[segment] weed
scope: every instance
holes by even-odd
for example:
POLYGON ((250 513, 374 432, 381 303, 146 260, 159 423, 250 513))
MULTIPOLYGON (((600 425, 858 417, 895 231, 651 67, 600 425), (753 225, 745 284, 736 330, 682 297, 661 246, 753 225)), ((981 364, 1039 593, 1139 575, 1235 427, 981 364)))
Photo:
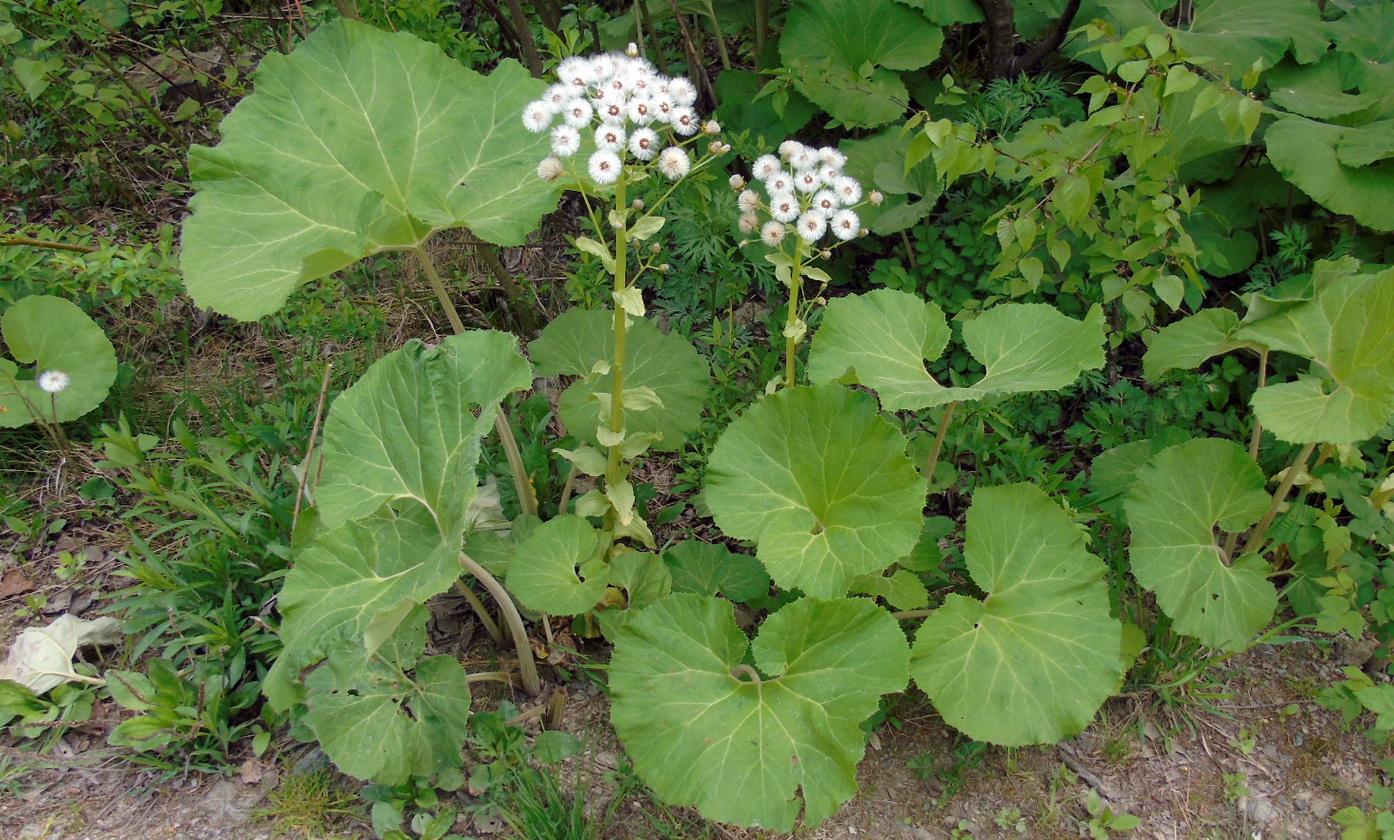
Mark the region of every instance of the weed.
POLYGON ((338 779, 333 771, 326 767, 306 773, 291 773, 268 793, 268 805, 254 814, 257 818, 271 819, 278 834, 310 838, 323 831, 325 827, 342 818, 361 819, 361 804, 357 796, 340 788, 338 779))

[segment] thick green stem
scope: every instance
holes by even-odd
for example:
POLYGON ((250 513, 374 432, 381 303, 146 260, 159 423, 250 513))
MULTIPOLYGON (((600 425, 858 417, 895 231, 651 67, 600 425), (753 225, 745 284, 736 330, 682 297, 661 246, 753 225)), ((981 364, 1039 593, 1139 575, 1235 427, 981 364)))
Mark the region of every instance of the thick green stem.
POLYGON ((795 249, 793 264, 790 269, 790 291, 786 327, 786 362, 784 383, 786 387, 793 387, 796 383, 796 362, 798 341, 795 334, 798 317, 802 277, 803 255, 803 248, 800 246, 795 249))
MULTIPOLYGON (((1259 454, 1262 430, 1260 421, 1255 416, 1249 448, 1249 454, 1256 462, 1259 454)), ((1223 557, 1227 563, 1233 555, 1239 536, 1238 531, 1229 533, 1223 547, 1223 557)), ((1268 355, 1268 348, 1263 348, 1260 352, 1260 363, 1258 377, 1258 388, 1263 388, 1266 382, 1266 370, 1268 355)))
POLYGON ((762 683, 761 677, 757 670, 748 664, 742 663, 731 670, 731 676, 739 681, 757 685, 762 683), (744 675, 750 679, 747 680, 741 680, 740 675, 744 675))
MULTIPOLYGON (((624 224, 620 225, 615 234, 614 309, 614 356, 611 367, 612 380, 609 429, 616 437, 624 431, 624 409, 623 398, 625 382, 625 363, 627 348, 627 314, 620 304, 621 296, 627 289, 627 216, 624 224)), ((621 444, 617 443, 609 446, 606 479, 607 489, 624 480, 621 467, 621 444)), ((622 175, 616 186, 615 207, 622 212, 626 209, 626 178, 622 175)))
POLYGON ((755 46, 754 50, 755 68, 757 72, 761 69, 761 58, 768 35, 769 15, 769 0, 757 0, 755 10, 755 46))
POLYGON ((462 551, 459 556, 460 562, 465 569, 483 584, 493 597, 501 610, 502 616, 514 643, 517 654, 520 673, 525 691, 532 696, 538 696, 541 692, 541 685, 528 636, 520 614, 506 590, 493 575, 462 551))
POLYGON ((1304 446, 1286 473, 1282 482, 1274 493, 1270 507, 1248 538, 1243 549, 1243 554, 1246 555, 1257 550, 1262 544, 1268 530, 1276 516, 1281 505, 1317 444, 1309 443, 1304 446))
POLYGON ((465 333, 465 327, 431 258, 423 242, 411 248, 418 258, 420 264, 440 302, 453 331, 457 334, 465 333))
POLYGON ((933 486, 934 475, 941 452, 946 433, 950 423, 959 404, 958 400, 948 403, 936 434, 926 465, 926 478, 930 486, 933 486))

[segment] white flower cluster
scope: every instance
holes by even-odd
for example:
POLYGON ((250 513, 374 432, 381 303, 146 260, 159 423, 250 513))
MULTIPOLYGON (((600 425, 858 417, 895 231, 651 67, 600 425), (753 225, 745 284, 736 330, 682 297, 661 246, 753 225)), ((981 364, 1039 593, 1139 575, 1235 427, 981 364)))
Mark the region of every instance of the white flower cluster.
MULTIPOLYGON (((862 232, 859 216, 851 208, 863 202, 863 191, 859 181, 843 173, 846 156, 834 147, 815 148, 789 139, 778 147, 778 156, 769 153, 757 159, 752 166, 753 179, 763 184, 767 200, 751 189, 745 189, 739 196, 738 205, 742 213, 740 223, 743 232, 759 231, 762 241, 774 248, 780 244, 791 226, 803 240, 811 244, 818 242, 829 232, 840 241, 848 241, 862 232), (762 225, 758 213, 760 209, 766 210, 771 218, 762 225)), ((741 189, 745 183, 738 177, 732 179, 733 188, 741 189)), ((873 193, 868 200, 878 204, 879 194, 873 193)))
POLYGON ((553 154, 539 164, 538 175, 552 181, 565 171, 561 159, 576 155, 590 138, 595 146, 588 163, 589 176, 598 184, 614 184, 620 177, 626 153, 638 162, 656 161, 657 168, 672 181, 687 175, 692 163, 688 152, 673 139, 695 136, 700 130, 713 135, 719 128, 713 123, 703 125, 694 109, 698 90, 686 77, 666 77, 632 48, 630 52, 566 58, 557 67, 558 82, 549 87, 544 96, 525 107, 522 122, 533 133, 550 132, 553 154))

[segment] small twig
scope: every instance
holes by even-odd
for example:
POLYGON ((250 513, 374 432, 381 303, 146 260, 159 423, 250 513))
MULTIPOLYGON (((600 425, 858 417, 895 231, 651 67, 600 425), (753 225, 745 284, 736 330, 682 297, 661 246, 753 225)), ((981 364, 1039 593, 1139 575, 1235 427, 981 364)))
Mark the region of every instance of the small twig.
POLYGON ((1111 795, 1104 784, 1061 744, 1058 750, 1064 763, 1083 781, 1097 792, 1101 798, 1110 802, 1118 802, 1117 798, 1111 795))

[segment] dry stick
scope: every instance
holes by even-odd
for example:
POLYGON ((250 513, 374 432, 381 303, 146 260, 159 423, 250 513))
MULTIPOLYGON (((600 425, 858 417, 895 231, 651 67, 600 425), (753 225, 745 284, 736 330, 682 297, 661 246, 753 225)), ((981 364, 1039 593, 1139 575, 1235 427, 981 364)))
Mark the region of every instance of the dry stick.
POLYGON ((1108 791, 1101 781, 1076 758, 1061 745, 1058 750, 1065 764, 1082 780, 1097 792, 1101 798, 1113 802, 1117 801, 1108 791))
POLYGON ((463 567, 477 578, 489 591, 498 605, 509 628, 518 656, 518 661, 524 689, 529 695, 536 696, 541 693, 541 685, 531 647, 522 618, 508 593, 493 575, 462 551, 458 556, 463 567))
POLYGON ((500 681, 517 687, 519 682, 516 675, 505 672, 476 672, 466 674, 466 683, 486 681, 500 681))
POLYGON ((536 78, 542 78, 544 74, 543 64, 528 20, 519 0, 505 0, 516 25, 515 32, 519 39, 525 60, 532 75, 536 78))
POLYGON ((317 437, 321 426, 332 367, 332 361, 327 363, 322 378, 322 382, 311 432, 305 460, 305 470, 298 487, 292 520, 292 533, 295 530, 310 475, 310 465, 313 461, 317 437))
POLYGON ((457 578, 454 584, 457 593, 465 599, 480 620, 488 634, 497 646, 502 647, 505 643, 505 639, 497 623, 489 613, 484 604, 472 590, 461 580, 457 578))
POLYGON ((1276 516, 1279 508, 1317 444, 1309 443, 1304 446, 1286 473, 1284 478, 1275 492, 1269 508, 1260 522, 1251 533, 1242 550, 1245 555, 1255 551, 1266 536, 1266 532, 1276 516))

